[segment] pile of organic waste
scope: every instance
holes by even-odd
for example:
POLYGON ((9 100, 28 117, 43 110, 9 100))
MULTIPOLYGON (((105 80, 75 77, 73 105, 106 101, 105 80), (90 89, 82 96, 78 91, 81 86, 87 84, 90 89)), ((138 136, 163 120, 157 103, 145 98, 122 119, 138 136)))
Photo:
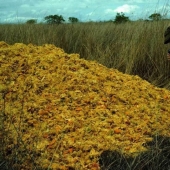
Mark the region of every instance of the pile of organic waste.
POLYGON ((130 156, 135 156, 147 150, 145 143, 152 141, 152 135, 170 136, 170 92, 165 89, 158 88, 137 76, 124 74, 115 69, 110 69, 94 61, 89 61, 79 58, 79 54, 67 54, 61 49, 53 45, 47 44, 40 46, 30 44, 26 45, 19 43, 13 45, 9 45, 4 42, 0 42, 0 87, 1 131, 0 136, 3 146, 1 148, 4 158, 9 161, 14 169, 33 169, 37 168, 52 169, 74 169, 78 170, 83 169, 91 169, 95 170, 100 169, 99 162, 99 156, 103 151, 110 150, 130 156))

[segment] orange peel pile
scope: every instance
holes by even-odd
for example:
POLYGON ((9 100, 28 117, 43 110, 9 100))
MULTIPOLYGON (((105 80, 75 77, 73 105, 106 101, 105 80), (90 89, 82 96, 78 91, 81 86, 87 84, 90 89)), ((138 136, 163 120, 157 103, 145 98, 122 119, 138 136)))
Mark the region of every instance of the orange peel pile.
POLYGON ((1 109, 4 115, 3 126, 3 136, 4 146, 3 151, 7 159, 11 160, 16 157, 20 161, 15 161, 13 166, 25 169, 33 169, 33 166, 41 167, 47 169, 91 169, 95 170, 100 169, 98 162, 98 158, 102 151, 107 150, 114 150, 129 155, 135 155, 146 150, 143 144, 152 140, 151 136, 155 134, 170 136, 170 92, 165 89, 158 88, 137 76, 124 74, 115 69, 110 69, 94 61, 88 61, 80 58, 78 54, 67 54, 61 49, 53 45, 47 44, 40 46, 30 44, 26 45, 21 43, 17 43, 13 45, 9 45, 4 42, 0 42, 0 91, 1 109))

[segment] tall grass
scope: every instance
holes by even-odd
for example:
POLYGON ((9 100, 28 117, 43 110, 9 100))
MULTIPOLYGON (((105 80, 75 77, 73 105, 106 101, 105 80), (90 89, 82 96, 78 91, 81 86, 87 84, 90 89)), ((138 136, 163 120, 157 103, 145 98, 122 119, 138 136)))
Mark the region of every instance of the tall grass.
POLYGON ((170 72, 170 65, 166 57, 168 46, 163 44, 164 40, 164 32, 168 24, 168 21, 157 21, 153 22, 139 21, 134 22, 130 22, 122 24, 106 23, 88 23, 66 24, 54 25, 38 24, 34 25, 24 24, 12 24, 0 25, 0 40, 9 43, 9 44, 20 43, 41 45, 47 43, 54 44, 59 47, 63 48, 67 53, 79 53, 81 57, 90 60, 96 60, 101 63, 109 67, 115 68, 125 73, 138 75, 144 79, 145 79, 157 86, 162 87, 170 88, 169 78, 170 72))

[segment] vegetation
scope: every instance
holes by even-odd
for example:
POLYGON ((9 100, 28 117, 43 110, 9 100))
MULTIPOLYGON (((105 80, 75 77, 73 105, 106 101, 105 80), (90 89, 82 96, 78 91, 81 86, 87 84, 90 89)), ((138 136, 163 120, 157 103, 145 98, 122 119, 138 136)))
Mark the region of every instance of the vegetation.
POLYGON ((37 22, 37 20, 35 19, 29 19, 31 20, 27 20, 26 23, 27 24, 36 24, 37 22))
POLYGON ((160 13, 154 13, 150 15, 149 18, 150 19, 154 21, 157 21, 162 19, 162 17, 160 13))
POLYGON ((47 16, 43 19, 49 24, 60 24, 65 21, 62 15, 48 15, 50 16, 47 16))
POLYGON ((101 168, 101 170, 127 170, 169 170, 170 164, 170 151, 169 153, 170 147, 170 138, 161 136, 153 136, 153 141, 146 144, 149 150, 148 151, 148 152, 143 153, 136 157, 135 158, 131 157, 126 157, 117 152, 109 151, 104 151, 101 155, 99 160, 101 168))
POLYGON ((69 17, 68 21, 72 23, 75 23, 79 22, 78 18, 73 17, 69 17))
POLYGON ((116 23, 123 23, 129 21, 130 21, 129 17, 125 16, 125 15, 122 11, 121 13, 117 13, 117 14, 114 21, 116 23))

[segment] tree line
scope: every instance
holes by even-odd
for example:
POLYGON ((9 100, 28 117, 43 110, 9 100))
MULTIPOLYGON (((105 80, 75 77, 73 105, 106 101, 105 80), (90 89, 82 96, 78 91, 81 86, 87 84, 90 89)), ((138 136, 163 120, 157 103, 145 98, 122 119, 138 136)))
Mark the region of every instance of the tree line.
MULTIPOLYGON (((60 24, 65 22, 65 20, 62 15, 58 15, 56 14, 54 15, 49 15, 45 17, 44 16, 44 21, 48 24, 60 24)), ((117 13, 114 20, 109 20, 115 23, 122 23, 126 22, 131 21, 128 16, 124 16, 126 15, 122 12, 118 13, 117 13)), ((155 13, 151 14, 148 18, 152 21, 157 21, 163 19, 163 16, 159 13, 155 13)), ((79 19, 75 17, 69 17, 68 20, 69 23, 75 23, 79 22, 79 19)), ((37 22, 37 20, 35 19, 30 19, 25 22, 28 24, 36 24, 37 22)), ((150 20, 145 20, 148 21, 150 20)))
MULTIPOLYGON (((51 24, 60 24, 64 22, 65 22, 65 20, 62 15, 49 15, 45 17, 44 20, 46 23, 51 24)), ((69 17, 68 20, 69 23, 75 23, 79 22, 79 19, 75 17, 69 17)), ((31 20, 27 20, 26 23, 29 24, 36 24, 37 22, 37 20, 35 19, 29 19, 31 20)))

